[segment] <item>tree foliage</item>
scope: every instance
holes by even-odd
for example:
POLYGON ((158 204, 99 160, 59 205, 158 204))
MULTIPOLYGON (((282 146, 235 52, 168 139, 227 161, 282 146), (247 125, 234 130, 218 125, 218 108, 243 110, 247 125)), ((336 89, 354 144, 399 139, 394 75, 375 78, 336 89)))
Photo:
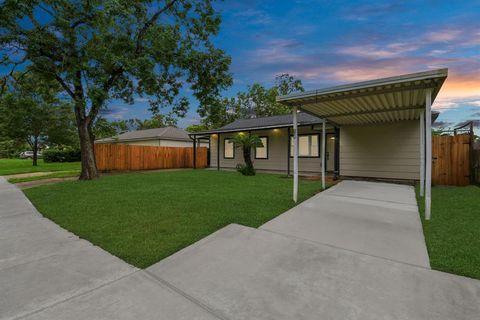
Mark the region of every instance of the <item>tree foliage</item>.
POLYGON ((124 0, 56 0, 32 1, 4 0, 0 6, 0 61, 10 66, 27 63, 38 73, 57 82, 73 102, 82 153, 82 166, 81 179, 91 179, 98 176, 93 149, 93 127, 101 109, 112 99, 120 99, 131 104, 136 96, 149 98, 151 112, 158 115, 166 105, 177 116, 184 116, 188 108, 188 101, 180 96, 181 89, 187 85, 202 106, 210 104, 224 87, 231 85, 231 77, 228 72, 230 58, 212 44, 210 37, 218 33, 220 25, 220 17, 215 11, 210 0, 170 0, 158 1, 124 0))
POLYGON ((237 170, 243 174, 248 176, 255 175, 255 171, 252 160, 251 156, 251 152, 253 148, 259 147, 263 147, 263 144, 259 136, 240 132, 235 135, 233 139, 234 144, 236 148, 240 148, 243 154, 245 165, 241 165, 237 166, 237 170))
POLYGON ((4 91, 0 99, 0 117, 2 120, 0 126, 0 135, 15 141, 27 143, 34 153, 33 158, 33 165, 37 165, 37 151, 40 144, 71 144, 75 143, 75 137, 72 125, 73 114, 70 105, 59 98, 58 94, 61 89, 55 81, 46 81, 33 72, 20 73, 13 74, 9 82, 5 84, 4 91))
POLYGON ((287 95, 294 92, 304 91, 301 81, 288 74, 281 74, 276 77, 273 87, 267 88, 258 83, 251 84, 245 92, 238 92, 235 98, 223 98, 215 100, 210 105, 197 109, 202 119, 202 124, 209 128, 217 128, 225 125, 237 119, 261 117, 287 114, 292 111, 286 106, 277 102, 276 98, 281 95, 287 95))

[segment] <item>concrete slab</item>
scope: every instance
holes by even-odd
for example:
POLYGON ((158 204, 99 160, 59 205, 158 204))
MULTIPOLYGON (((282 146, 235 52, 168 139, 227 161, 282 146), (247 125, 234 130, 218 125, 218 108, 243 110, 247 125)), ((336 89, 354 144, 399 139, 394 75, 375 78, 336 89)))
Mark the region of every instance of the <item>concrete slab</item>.
POLYGON ((73 241, 56 252, 38 259, 15 265, 0 270, 0 308, 1 312, 0 319, 7 319, 14 316, 20 316, 38 310, 88 291, 132 273, 137 269, 83 240, 81 241, 73 241))
POLYGON ((346 180, 323 192, 324 194, 331 195, 343 196, 366 199, 407 204, 416 206, 415 192, 412 186, 396 184, 375 182, 359 181, 346 180))
POLYGON ((449 320, 476 319, 480 313, 480 281, 452 275, 312 243, 266 231, 234 225, 230 225, 172 256, 150 267, 146 270, 196 299, 219 311, 229 319, 369 319, 422 319, 449 320))
POLYGON ((31 261, 37 260, 56 253, 63 248, 68 247, 72 241, 79 241, 77 236, 61 228, 49 220, 37 214, 26 214, 20 214, 8 217, 4 217, 0 219, 0 270, 31 261))
POLYGON ((41 216, 20 190, 1 179, 0 186, 0 319, 7 319, 16 318, 34 312, 111 282, 132 273, 137 269, 86 241, 61 228, 49 220, 41 216))
POLYGON ((429 268, 429 260, 417 207, 407 204, 338 196, 320 193, 265 224, 260 228, 267 230, 341 248, 388 259, 429 268))
POLYGON ((95 319, 127 320, 136 319, 146 320, 150 319, 179 320, 201 320, 220 319, 209 312, 170 288, 157 281, 153 277, 142 271, 139 271, 133 274, 98 289, 79 296, 26 317, 29 320, 62 320, 67 319, 72 320, 95 319))

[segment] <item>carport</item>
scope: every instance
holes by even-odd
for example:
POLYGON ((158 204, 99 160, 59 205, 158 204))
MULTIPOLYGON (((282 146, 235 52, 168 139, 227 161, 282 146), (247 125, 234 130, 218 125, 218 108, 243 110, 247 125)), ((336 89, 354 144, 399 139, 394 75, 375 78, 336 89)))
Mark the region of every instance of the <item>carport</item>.
MULTIPOLYGON (((398 180, 407 179, 420 181, 420 192, 425 198, 425 217, 430 220, 431 210, 431 161, 432 157, 431 134, 432 113, 431 106, 438 94, 448 74, 448 68, 367 81, 299 93, 278 97, 277 101, 293 108, 294 162, 293 200, 297 202, 298 184, 298 147, 297 112, 301 110, 324 119, 323 129, 327 122, 340 129, 340 175, 345 175, 344 171, 348 172, 347 176, 398 180), (364 135, 369 136, 371 141, 358 139, 355 137, 364 135), (398 137, 402 135, 406 136, 405 143, 398 137), (372 141, 372 137, 379 137, 378 146, 376 141, 372 141), (383 168, 376 171, 373 164, 383 168)), ((322 159, 325 159, 325 129, 323 130, 321 143, 322 159)), ((322 160, 322 187, 325 188, 325 166, 322 160)))

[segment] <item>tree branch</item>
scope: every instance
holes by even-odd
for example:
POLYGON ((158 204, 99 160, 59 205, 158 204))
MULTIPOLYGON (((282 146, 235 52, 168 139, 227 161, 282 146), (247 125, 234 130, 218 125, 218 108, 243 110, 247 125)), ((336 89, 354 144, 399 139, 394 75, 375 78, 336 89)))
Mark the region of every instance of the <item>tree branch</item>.
POLYGON ((154 13, 152 17, 148 20, 140 30, 137 36, 136 47, 136 53, 140 52, 142 45, 141 47, 141 42, 149 28, 154 24, 161 14, 168 10, 169 9, 174 5, 177 0, 172 0, 166 4, 163 8, 154 13))

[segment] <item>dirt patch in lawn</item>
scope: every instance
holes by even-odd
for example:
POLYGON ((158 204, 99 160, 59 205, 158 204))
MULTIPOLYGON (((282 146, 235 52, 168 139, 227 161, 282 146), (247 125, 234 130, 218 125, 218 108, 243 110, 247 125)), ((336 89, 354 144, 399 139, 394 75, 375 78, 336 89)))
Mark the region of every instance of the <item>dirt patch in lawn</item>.
POLYGON ((77 177, 67 177, 63 178, 57 178, 38 180, 25 182, 17 183, 15 185, 23 189, 25 189, 37 186, 44 185, 52 184, 60 182, 67 181, 77 180, 79 178, 77 177))

